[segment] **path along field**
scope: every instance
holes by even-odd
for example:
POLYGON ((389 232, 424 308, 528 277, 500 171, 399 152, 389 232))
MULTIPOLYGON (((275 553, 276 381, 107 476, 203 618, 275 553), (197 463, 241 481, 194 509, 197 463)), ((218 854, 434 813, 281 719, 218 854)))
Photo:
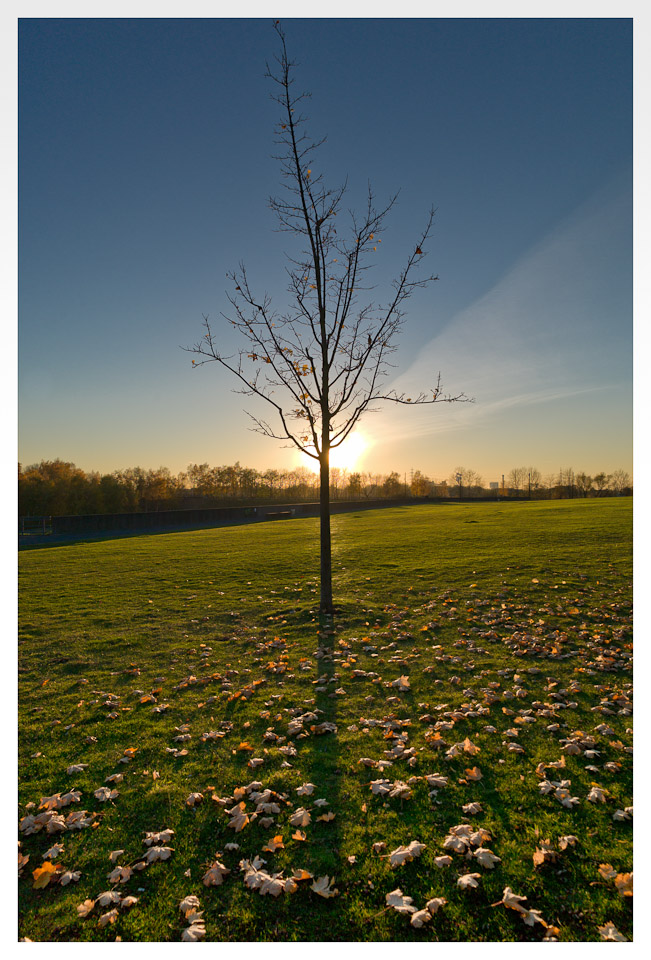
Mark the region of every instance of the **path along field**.
POLYGON ((331 621, 318 616, 318 521, 310 519, 23 551, 20 555, 19 705, 20 709, 20 937, 38 941, 300 940, 305 941, 585 941, 632 937, 632 503, 625 499, 508 504, 432 505, 333 517, 334 585, 341 612, 331 621))

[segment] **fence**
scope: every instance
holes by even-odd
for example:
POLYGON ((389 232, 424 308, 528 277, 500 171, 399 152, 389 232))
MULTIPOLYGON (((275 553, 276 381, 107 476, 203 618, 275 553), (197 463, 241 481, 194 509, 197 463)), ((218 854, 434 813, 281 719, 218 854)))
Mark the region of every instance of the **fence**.
MULTIPOLYGON (((304 503, 193 509, 134 513, 61 516, 57 517, 37 518, 19 518, 19 534, 23 536, 47 534, 72 537, 114 532, 120 533, 167 529, 186 529, 216 526, 232 523, 271 520, 290 512, 292 517, 314 517, 319 515, 319 502, 304 503)), ((336 513, 406 504, 414 501, 402 499, 390 500, 338 501, 331 502, 331 512, 336 513)))

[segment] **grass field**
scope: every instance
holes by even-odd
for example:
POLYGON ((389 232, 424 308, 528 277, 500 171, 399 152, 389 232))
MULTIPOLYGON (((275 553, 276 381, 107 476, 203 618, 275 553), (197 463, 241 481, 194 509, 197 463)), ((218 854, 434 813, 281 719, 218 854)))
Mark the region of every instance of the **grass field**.
POLYGON ((333 517, 335 619, 318 616, 318 521, 310 519, 29 550, 20 553, 19 707, 20 821, 19 937, 39 941, 174 941, 195 937, 213 941, 588 941, 632 937, 632 507, 629 499, 512 504, 431 505, 333 517))

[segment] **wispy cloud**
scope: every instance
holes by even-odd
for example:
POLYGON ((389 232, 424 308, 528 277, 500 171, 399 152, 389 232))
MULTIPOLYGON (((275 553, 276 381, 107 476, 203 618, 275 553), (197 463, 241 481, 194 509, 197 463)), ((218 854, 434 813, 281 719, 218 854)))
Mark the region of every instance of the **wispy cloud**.
POLYGON ((393 408, 368 421, 368 431, 385 440, 414 438, 477 426, 509 409, 550 403, 604 390, 630 375, 631 323, 630 256, 630 191, 620 180, 589 201, 527 253, 485 295, 460 313, 422 349, 418 357, 392 384, 399 390, 428 389, 441 370, 445 392, 473 397, 476 402, 435 408, 423 407, 409 411, 393 408))

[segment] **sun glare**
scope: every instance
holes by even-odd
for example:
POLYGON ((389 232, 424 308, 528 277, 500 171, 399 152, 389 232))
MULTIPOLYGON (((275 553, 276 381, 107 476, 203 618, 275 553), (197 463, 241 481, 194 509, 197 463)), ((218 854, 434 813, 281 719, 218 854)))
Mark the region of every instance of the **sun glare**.
MULTIPOLYGON (((346 470, 349 474, 360 470, 360 461, 370 445, 369 439, 358 431, 348 437, 341 446, 334 448, 330 455, 330 467, 346 470)), ((319 472, 318 462, 313 459, 300 456, 300 466, 306 466, 315 473, 319 472)))
POLYGON ((330 462, 330 466, 345 469, 349 472, 355 472, 358 468, 358 464, 369 445, 368 439, 360 433, 353 433, 346 439, 342 445, 331 451, 330 462))

